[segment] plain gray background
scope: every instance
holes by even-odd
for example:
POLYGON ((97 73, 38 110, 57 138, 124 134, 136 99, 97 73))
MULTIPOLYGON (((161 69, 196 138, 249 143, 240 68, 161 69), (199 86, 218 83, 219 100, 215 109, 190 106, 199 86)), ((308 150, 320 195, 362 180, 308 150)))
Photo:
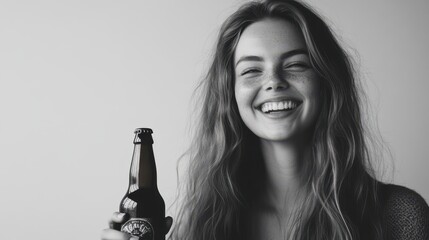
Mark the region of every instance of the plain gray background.
MULTIPOLYGON (((189 144, 190 115, 192 111, 191 94, 207 66, 219 26, 244 0, 114 1, 99 0, 61 1, 1 0, 0 5, 0 149, 1 224, 0 239, 98 239, 112 212, 117 211, 119 202, 127 189, 129 164, 131 159, 133 131, 135 127, 152 127, 154 132, 159 188, 168 206, 172 205, 176 192, 176 162, 189 144)), ((311 4, 325 16, 355 58, 372 104, 372 110, 381 133, 391 150, 392 160, 386 159, 384 179, 414 189, 429 201, 428 175, 429 166, 427 158, 429 127, 428 89, 429 61, 429 31, 426 25, 429 21, 429 3, 425 0, 383 0, 375 1, 311 0, 311 4)), ((171 208, 167 214, 174 214, 171 208)))

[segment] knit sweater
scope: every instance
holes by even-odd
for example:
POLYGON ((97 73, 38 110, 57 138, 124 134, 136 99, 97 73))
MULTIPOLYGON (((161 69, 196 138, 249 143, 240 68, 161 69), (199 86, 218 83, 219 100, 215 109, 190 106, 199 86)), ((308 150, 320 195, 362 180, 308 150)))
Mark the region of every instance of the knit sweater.
POLYGON ((383 203, 383 229, 385 232, 385 239, 394 240, 429 240, 429 209, 428 205, 420 195, 414 191, 405 187, 391 184, 381 186, 381 196, 383 203))

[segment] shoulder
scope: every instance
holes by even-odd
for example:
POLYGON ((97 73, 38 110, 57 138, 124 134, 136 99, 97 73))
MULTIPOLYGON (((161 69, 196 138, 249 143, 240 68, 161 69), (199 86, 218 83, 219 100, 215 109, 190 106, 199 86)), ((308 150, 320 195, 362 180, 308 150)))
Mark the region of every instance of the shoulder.
POLYGON ((383 228, 389 236, 389 239, 429 239, 429 209, 428 205, 421 195, 416 192, 415 191, 405 187, 391 184, 382 185, 381 192, 381 197, 383 200, 383 228))

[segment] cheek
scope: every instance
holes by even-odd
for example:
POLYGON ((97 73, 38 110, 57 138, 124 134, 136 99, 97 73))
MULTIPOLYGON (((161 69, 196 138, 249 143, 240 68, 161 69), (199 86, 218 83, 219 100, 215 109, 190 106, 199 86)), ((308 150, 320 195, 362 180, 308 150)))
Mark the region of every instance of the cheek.
POLYGON ((303 117, 305 118, 309 118, 313 119, 314 118, 319 114, 321 106, 321 93, 320 78, 315 74, 309 74, 307 77, 299 79, 297 82, 297 86, 298 90, 302 95, 304 97, 307 104, 306 108, 303 110, 305 111, 303 117))
POLYGON ((320 84, 320 78, 314 72, 310 72, 308 75, 302 78, 297 79, 298 85, 300 89, 301 94, 307 99, 311 101, 314 101, 319 99, 320 97, 320 93, 321 89, 320 84))
POLYGON ((250 106, 251 106, 253 100, 255 95, 255 91, 250 87, 246 85, 238 83, 235 86, 235 96, 238 108, 241 111, 250 106))

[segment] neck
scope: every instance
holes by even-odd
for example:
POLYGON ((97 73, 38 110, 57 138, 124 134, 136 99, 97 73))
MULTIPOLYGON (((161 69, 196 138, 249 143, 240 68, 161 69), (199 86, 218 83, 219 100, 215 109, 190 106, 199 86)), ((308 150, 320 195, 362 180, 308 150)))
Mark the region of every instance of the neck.
POLYGON ((289 213, 289 211, 298 200, 299 192, 303 185, 302 170, 304 163, 311 160, 311 148, 309 144, 294 144, 282 142, 277 142, 261 140, 261 150, 264 161, 266 172, 266 176, 264 190, 265 192, 263 201, 268 206, 278 212, 289 213))

